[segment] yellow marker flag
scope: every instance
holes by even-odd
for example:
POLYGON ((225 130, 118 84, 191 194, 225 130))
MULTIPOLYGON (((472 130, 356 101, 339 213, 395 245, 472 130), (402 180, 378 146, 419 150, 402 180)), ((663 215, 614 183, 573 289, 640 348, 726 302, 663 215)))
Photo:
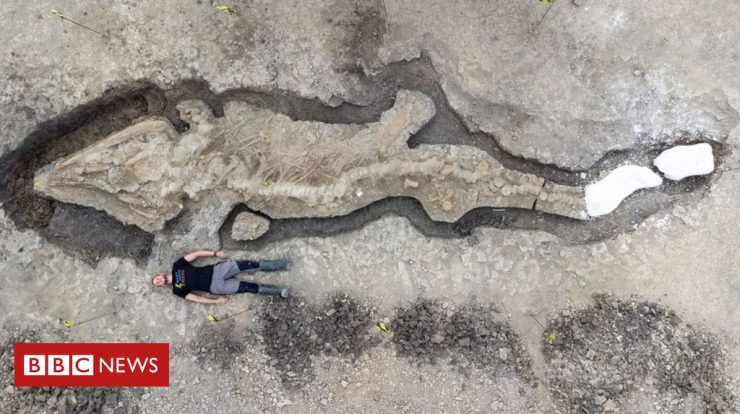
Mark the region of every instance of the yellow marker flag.
POLYGON ((69 320, 64 320, 63 323, 66 329, 71 329, 74 325, 73 321, 69 320))
POLYGON ((377 322, 375 326, 383 332, 387 334, 391 334, 392 333, 392 329, 388 326, 386 325, 382 322, 377 322))
POLYGON ((208 320, 214 322, 218 322, 219 320, 216 316, 212 314, 208 314, 207 317, 208 320))
POLYGON ((216 9, 224 13, 237 14, 238 14, 238 9, 237 11, 236 7, 225 5, 218 5, 217 4, 216 9))
POLYGON ((54 15, 60 18, 61 20, 69 22, 81 27, 87 30, 95 33, 101 36, 101 37, 105 37, 106 36, 102 33, 85 25, 75 21, 71 19, 66 18, 63 13, 55 9, 49 9, 49 12, 54 15))

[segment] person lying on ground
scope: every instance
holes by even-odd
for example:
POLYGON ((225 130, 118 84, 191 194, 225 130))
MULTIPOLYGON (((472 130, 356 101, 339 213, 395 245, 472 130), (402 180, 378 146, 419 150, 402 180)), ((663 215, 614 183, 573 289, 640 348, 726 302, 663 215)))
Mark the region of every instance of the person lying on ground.
POLYGON ((240 272, 273 271, 287 270, 289 263, 287 259, 251 261, 247 260, 228 261, 200 267, 194 266, 190 263, 201 257, 217 257, 223 259, 228 257, 224 251, 196 251, 178 259, 173 265, 171 273, 162 273, 155 275, 152 279, 152 284, 158 288, 172 284, 172 292, 176 295, 189 301, 205 304, 221 304, 226 303, 228 297, 208 298, 191 292, 196 291, 209 292, 216 295, 226 295, 246 292, 260 294, 279 295, 283 297, 288 297, 288 288, 268 285, 263 285, 252 282, 240 280, 235 278, 240 272))

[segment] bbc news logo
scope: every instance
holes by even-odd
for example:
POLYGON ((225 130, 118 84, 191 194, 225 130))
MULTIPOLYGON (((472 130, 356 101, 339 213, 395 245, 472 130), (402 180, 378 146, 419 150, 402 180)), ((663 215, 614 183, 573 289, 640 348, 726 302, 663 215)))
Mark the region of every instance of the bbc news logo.
POLYGON ((23 355, 23 376, 42 376, 46 375, 53 376, 64 376, 71 375, 75 376, 82 375, 93 375, 93 367, 94 359, 93 355, 23 355))
POLYGON ((74 386, 115 387, 124 387, 169 386, 169 344, 163 343, 17 343, 14 347, 14 385, 20 387, 74 386))

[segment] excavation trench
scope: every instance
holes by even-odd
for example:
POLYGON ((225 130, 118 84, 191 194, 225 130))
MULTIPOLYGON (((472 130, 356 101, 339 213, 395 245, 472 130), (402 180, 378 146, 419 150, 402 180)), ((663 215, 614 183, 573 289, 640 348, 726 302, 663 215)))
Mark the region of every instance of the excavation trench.
MULTIPOLYGON (((207 103, 217 117, 223 116, 223 103, 238 100, 300 120, 339 124, 375 122, 382 112, 392 107, 397 91, 403 89, 419 91, 433 99, 437 114, 407 142, 412 148, 422 144, 446 144, 475 146, 485 151, 507 168, 537 175, 551 182, 567 185, 581 185, 621 162, 631 161, 646 165, 663 147, 637 146, 629 150, 609 153, 587 171, 573 171, 515 156, 503 150, 492 135, 468 130, 461 118, 450 106, 439 82, 439 78, 429 58, 423 56, 412 61, 390 64, 371 76, 360 76, 366 90, 373 91, 369 106, 358 106, 346 102, 332 108, 315 99, 306 99, 284 91, 245 89, 228 90, 219 94, 213 92, 207 82, 196 80, 185 81, 167 91, 144 81, 107 91, 103 96, 53 120, 43 123, 14 150, 0 158, 0 199, 9 216, 20 229, 34 229, 50 241, 90 262, 106 256, 128 257, 142 264, 152 251, 153 235, 133 226, 125 225, 103 212, 86 207, 63 203, 43 197, 32 189, 36 170, 53 161, 70 155, 147 116, 163 116, 169 119, 181 133, 190 127, 180 119, 175 105, 185 99, 198 99, 207 103)), ((356 229, 385 215, 404 216, 426 236, 451 238, 468 236, 477 226, 546 231, 575 244, 604 239, 631 229, 646 217, 675 202, 707 190, 711 175, 663 185, 658 190, 637 192, 606 218, 586 221, 524 209, 478 208, 470 211, 454 223, 437 222, 430 219, 417 200, 403 197, 389 197, 341 217, 285 219, 272 220, 269 232, 257 240, 245 242, 233 240, 230 231, 236 214, 249 208, 244 205, 236 206, 219 231, 223 247, 258 249, 272 242, 296 237, 315 236, 325 237, 356 229)), ((726 152, 721 144, 701 137, 685 136, 681 143, 710 141, 718 158, 726 152)))

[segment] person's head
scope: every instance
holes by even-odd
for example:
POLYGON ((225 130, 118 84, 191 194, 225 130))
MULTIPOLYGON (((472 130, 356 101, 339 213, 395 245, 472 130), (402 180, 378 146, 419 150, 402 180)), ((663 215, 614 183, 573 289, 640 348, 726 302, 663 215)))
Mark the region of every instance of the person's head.
POLYGON ((157 287, 161 287, 166 285, 167 283, 167 278, 165 274, 161 273, 156 275, 152 278, 152 284, 157 287))

